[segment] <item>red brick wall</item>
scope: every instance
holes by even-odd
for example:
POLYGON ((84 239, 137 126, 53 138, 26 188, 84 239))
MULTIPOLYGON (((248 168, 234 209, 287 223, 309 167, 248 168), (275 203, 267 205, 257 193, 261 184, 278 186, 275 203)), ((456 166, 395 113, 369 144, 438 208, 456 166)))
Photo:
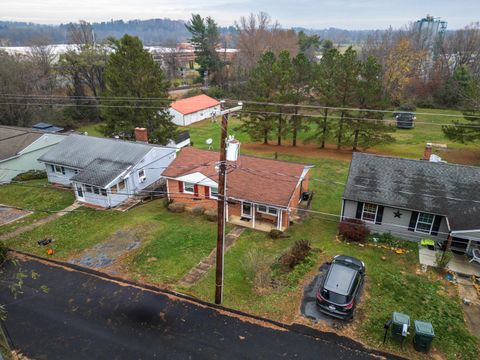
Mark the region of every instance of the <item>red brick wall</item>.
POLYGON ((302 183, 296 188, 289 204, 289 207, 293 208, 292 209, 292 214, 296 214, 299 200, 302 193, 303 192, 308 191, 309 181, 309 174, 308 172, 302 183))
POLYGON ((237 204, 228 204, 228 215, 241 216, 241 207, 240 203, 235 203, 237 204))
POLYGON ((217 209, 217 201, 214 199, 210 199, 205 197, 205 186, 198 185, 198 196, 195 196, 195 194, 187 193, 179 193, 179 181, 167 179, 168 186, 169 198, 175 202, 183 203, 188 207, 201 206, 210 209, 217 209))
POLYGON ((282 227, 286 230, 289 226, 289 215, 287 210, 284 210, 282 214, 282 227))

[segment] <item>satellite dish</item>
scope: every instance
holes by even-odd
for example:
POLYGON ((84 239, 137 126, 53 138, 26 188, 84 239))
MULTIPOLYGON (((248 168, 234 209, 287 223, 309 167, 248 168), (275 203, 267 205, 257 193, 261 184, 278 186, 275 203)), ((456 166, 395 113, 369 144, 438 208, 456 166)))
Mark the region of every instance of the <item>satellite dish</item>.
POLYGON ((209 151, 210 150, 214 148, 212 146, 213 140, 212 138, 208 138, 205 142, 208 146, 209 151))

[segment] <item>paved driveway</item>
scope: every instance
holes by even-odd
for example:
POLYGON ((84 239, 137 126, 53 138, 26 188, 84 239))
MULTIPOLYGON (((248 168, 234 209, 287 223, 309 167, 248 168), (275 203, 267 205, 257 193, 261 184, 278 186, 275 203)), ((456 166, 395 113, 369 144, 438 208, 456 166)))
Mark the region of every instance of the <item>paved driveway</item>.
MULTIPOLYGON (((375 356, 359 344, 334 334, 323 333, 299 326, 282 329, 277 328, 271 323, 260 325, 227 311, 220 312, 212 307, 165 293, 152 291, 96 276, 81 271, 69 270, 32 260, 20 263, 24 270, 38 272, 41 276, 35 280, 26 280, 23 294, 14 300, 7 291, 0 291, 0 303, 7 304, 8 318, 6 324, 14 345, 29 358, 40 359, 262 359, 379 359, 380 352, 375 356), (36 291, 42 285, 48 286, 50 292, 44 293, 36 291)), ((11 276, 13 268, 9 266, 3 280, 11 276)))

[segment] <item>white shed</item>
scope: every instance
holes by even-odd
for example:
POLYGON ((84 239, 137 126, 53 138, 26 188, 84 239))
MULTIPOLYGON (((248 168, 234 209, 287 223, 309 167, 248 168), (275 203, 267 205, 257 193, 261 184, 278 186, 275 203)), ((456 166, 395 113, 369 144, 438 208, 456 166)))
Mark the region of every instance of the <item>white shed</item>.
POLYGON ((220 112, 220 102, 217 100, 206 95, 200 95, 184 99, 178 100, 172 103, 169 109, 170 113, 173 117, 172 121, 179 126, 187 126, 191 124, 211 117, 220 112))

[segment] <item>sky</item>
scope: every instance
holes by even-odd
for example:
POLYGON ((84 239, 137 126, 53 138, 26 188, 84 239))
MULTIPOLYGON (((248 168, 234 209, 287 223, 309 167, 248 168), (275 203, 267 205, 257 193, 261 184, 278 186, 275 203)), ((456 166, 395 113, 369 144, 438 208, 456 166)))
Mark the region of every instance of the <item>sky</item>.
POLYGON ((302 27, 319 29, 333 27, 348 29, 382 29, 390 27, 399 28, 428 14, 447 20, 449 29, 459 29, 472 22, 480 21, 480 0, 243 0, 202 0, 198 1, 188 0, 0 0, 0 20, 32 22, 44 24, 56 24, 74 22, 82 19, 90 22, 107 21, 114 19, 132 20, 137 19, 166 18, 188 20, 193 12, 206 16, 211 16, 222 26, 231 25, 242 16, 261 11, 267 12, 273 19, 278 20, 283 27, 302 27))

